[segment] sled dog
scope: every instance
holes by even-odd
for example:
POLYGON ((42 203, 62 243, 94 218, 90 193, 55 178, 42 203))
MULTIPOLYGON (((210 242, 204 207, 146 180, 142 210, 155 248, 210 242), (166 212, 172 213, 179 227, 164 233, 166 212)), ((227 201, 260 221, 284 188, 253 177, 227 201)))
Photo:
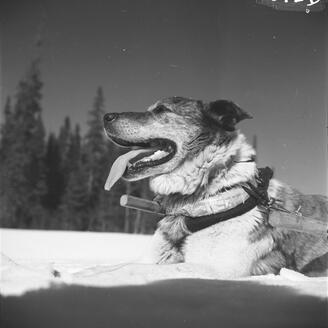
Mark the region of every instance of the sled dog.
MULTIPOLYGON (((141 276, 146 280, 164 278, 199 277, 229 279, 254 275, 275 274, 282 268, 287 268, 306 274, 324 274, 327 264, 328 241, 326 235, 318 235, 281 229, 270 226, 267 219, 268 212, 266 207, 259 202, 252 203, 252 195, 245 186, 251 186, 255 194, 259 188, 261 193, 270 201, 291 212, 299 211, 305 216, 327 217, 328 213, 327 197, 318 195, 304 195, 293 188, 272 178, 269 171, 262 170, 257 167, 254 148, 247 142, 245 137, 235 126, 241 121, 252 116, 231 101, 221 100, 206 103, 201 101, 179 97, 171 97, 156 102, 144 112, 107 113, 104 117, 104 128, 109 139, 119 146, 131 150, 118 158, 109 177, 111 185, 121 178, 132 181, 149 178, 151 188, 166 214, 159 224, 144 262, 153 265, 132 264, 119 269, 115 279, 124 276, 141 276)), ((90 275, 98 271, 89 270, 90 275)), ((106 269, 101 270, 106 275, 106 269)), ((108 272, 109 277, 114 273, 108 272)))

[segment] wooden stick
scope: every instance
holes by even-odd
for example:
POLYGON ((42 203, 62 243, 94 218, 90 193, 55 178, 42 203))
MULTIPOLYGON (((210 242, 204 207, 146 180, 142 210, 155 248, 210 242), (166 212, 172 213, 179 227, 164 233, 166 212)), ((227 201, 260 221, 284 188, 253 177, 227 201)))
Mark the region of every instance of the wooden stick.
MULTIPOLYGON (((307 233, 318 234, 327 234, 327 228, 328 218, 305 217, 278 211, 279 210, 271 210, 269 217, 269 223, 274 227, 301 232, 307 233)), ((122 195, 120 201, 120 205, 126 207, 146 212, 155 213, 161 216, 165 215, 159 203, 152 201, 128 195, 122 195)))
POLYGON ((120 205, 124 207, 130 208, 143 211, 146 212, 160 214, 158 215, 164 216, 164 214, 159 203, 156 202, 128 195, 122 195, 120 199, 120 205))

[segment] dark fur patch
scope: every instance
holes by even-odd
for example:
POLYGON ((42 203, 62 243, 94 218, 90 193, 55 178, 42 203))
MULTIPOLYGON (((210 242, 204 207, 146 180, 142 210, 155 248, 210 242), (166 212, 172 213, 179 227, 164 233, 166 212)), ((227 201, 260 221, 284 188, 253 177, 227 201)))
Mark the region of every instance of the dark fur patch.
POLYGON ((225 100, 218 100, 207 104, 205 112, 204 110, 205 115, 209 117, 210 121, 211 121, 217 124, 227 131, 235 131, 235 125, 242 120, 253 118, 249 114, 231 101, 225 100))

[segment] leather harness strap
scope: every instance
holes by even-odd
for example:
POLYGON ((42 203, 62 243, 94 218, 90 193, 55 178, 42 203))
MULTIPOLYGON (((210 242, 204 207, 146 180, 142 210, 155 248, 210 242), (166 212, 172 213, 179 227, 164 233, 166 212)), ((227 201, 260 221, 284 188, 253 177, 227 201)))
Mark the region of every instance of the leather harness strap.
POLYGON ((237 217, 246 213, 254 208, 259 205, 265 206, 266 207, 270 205, 270 202, 267 191, 268 190, 269 182, 273 175, 272 169, 268 167, 258 169, 257 187, 250 183, 247 183, 241 187, 249 194, 249 198, 244 202, 240 204, 233 208, 223 212, 197 217, 185 217, 185 224, 189 231, 192 233, 196 232, 211 226, 218 223, 237 217))

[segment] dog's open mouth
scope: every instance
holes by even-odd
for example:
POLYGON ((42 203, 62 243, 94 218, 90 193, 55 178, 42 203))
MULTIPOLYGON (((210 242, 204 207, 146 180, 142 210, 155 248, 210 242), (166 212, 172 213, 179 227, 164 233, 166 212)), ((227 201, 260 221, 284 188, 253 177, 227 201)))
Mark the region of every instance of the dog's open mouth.
POLYGON ((173 158, 176 152, 176 144, 172 141, 168 139, 160 138, 153 139, 141 142, 131 142, 111 136, 113 142, 122 147, 131 148, 132 150, 116 159, 116 160, 113 164, 105 185, 105 190, 110 190, 117 180, 123 176, 130 176, 142 171, 142 170, 163 164, 167 162, 173 158))

